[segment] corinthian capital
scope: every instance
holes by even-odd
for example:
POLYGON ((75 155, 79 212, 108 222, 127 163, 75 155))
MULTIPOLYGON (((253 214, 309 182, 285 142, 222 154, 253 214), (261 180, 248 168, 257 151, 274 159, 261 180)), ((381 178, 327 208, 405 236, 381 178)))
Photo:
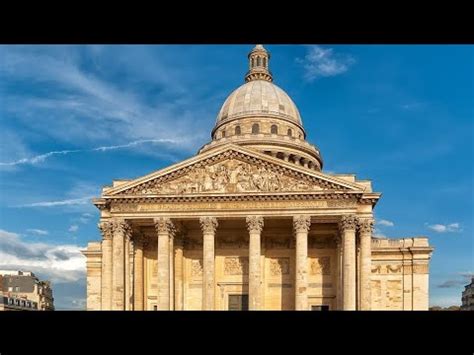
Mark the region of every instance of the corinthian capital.
POLYGON ((360 233, 363 234, 372 234, 374 223, 373 219, 369 218, 365 218, 363 219, 359 219, 358 224, 358 228, 360 233))
POLYGON ((218 224, 218 222, 216 218, 214 217, 201 217, 200 220, 201 230, 202 228, 203 233, 208 234, 214 234, 217 228, 218 224))
POLYGON ((170 218, 166 217, 160 217, 154 219, 155 228, 157 233, 160 234, 166 234, 173 235, 175 231, 174 225, 170 218))
POLYGON ((113 222, 111 221, 103 221, 98 224, 98 228, 100 229, 102 236, 102 238, 108 240, 112 239, 113 235, 113 222))
POLYGON ((248 216, 246 217, 246 221, 247 227, 249 232, 254 232, 261 233, 261 232, 263 229, 264 224, 264 220, 263 217, 259 216, 248 216))
POLYGON ((339 225, 339 227, 342 231, 347 230, 356 230, 357 226, 358 219, 357 218, 355 215, 343 215, 341 218, 339 225))
POLYGON ((307 215, 298 215, 293 217, 293 225, 295 232, 308 232, 310 228, 311 222, 311 217, 307 215))
POLYGON ((119 218, 114 218, 113 221, 113 232, 116 233, 122 233, 127 238, 131 238, 132 230, 130 225, 126 220, 119 218))

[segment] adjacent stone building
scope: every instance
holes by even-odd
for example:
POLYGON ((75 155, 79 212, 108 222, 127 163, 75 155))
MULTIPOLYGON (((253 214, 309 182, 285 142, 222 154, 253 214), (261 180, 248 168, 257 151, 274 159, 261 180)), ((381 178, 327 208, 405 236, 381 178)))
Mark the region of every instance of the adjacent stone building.
POLYGON ((211 134, 212 140, 203 146, 194 157, 136 179, 114 181, 111 186, 104 187, 101 196, 93 201, 101 213, 99 227, 103 236, 101 242, 90 242, 84 253, 87 258, 87 310, 428 310, 429 264, 432 249, 424 236, 398 239, 376 239, 372 236, 373 210, 382 194, 372 191, 371 181, 358 179, 353 174, 331 174, 322 172, 323 160, 319 149, 306 141, 306 133, 297 107, 288 95, 274 83, 269 67, 270 54, 260 44, 248 54, 249 68, 244 83, 225 100, 211 134))
POLYGON ((462 301, 461 310, 463 310, 474 311, 474 277, 473 277, 470 284, 466 285, 464 290, 462 293, 462 301))
POLYGON ((51 285, 49 281, 40 281, 32 272, 22 271, 0 270, 0 276, 2 290, 4 298, 9 298, 3 303, 7 302, 8 305, 32 308, 34 303, 36 305, 36 309, 45 311, 54 310, 54 300, 51 285), (21 302, 22 299, 26 302, 21 302))

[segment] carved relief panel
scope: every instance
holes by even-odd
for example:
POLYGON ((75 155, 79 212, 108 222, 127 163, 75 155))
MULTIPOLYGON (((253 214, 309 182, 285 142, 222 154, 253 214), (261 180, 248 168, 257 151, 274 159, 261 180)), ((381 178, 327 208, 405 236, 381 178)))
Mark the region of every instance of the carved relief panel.
POLYGON ((331 273, 331 269, 330 258, 329 256, 325 256, 323 257, 319 257, 310 259, 310 274, 313 275, 330 275, 331 273))
POLYGON ((283 257, 281 258, 273 258, 269 260, 270 264, 270 275, 273 276, 289 275, 290 271, 290 263, 289 258, 285 258, 283 257))
POLYGON ((224 274, 227 275, 248 275, 248 261, 249 263, 248 257, 236 256, 238 257, 225 257, 224 262, 224 274))

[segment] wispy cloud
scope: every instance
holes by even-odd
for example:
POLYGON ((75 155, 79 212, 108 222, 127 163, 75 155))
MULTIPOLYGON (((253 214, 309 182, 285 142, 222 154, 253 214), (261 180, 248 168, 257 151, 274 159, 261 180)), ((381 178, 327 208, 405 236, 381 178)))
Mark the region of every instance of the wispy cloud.
POLYGON ((78 231, 79 227, 78 225, 71 225, 68 230, 69 232, 73 232, 74 233, 78 231))
POLYGON ((18 234, 0 229, 0 268, 10 270, 26 270, 31 271, 55 282, 70 282, 78 280, 85 277, 85 258, 82 254, 79 246, 67 244, 61 245, 55 245, 44 243, 29 243, 22 240, 18 234))
POLYGON ((307 53, 303 59, 297 57, 297 62, 301 64, 305 69, 304 78, 309 81, 313 81, 318 78, 335 76, 345 72, 355 63, 355 59, 352 56, 335 53, 333 48, 324 48, 318 45, 314 45, 312 46, 308 46, 307 53))
POLYGON ((383 219, 379 219, 381 220, 377 220, 376 224, 379 225, 383 226, 392 227, 394 226, 394 223, 391 221, 383 219))
POLYGON ((431 224, 425 223, 426 226, 430 229, 438 233, 445 233, 460 232, 462 231, 461 227, 459 223, 443 224, 431 224))
POLYGON ((468 284, 474 276, 474 272, 470 271, 472 272, 461 272, 457 274, 459 275, 451 279, 445 281, 437 286, 439 288, 457 288, 462 287, 468 284))
POLYGON ((84 213, 78 218, 79 222, 83 224, 87 224, 93 216, 91 213, 84 213))
POLYGON ((28 158, 23 158, 15 161, 9 162, 0 162, 0 166, 13 166, 27 164, 32 164, 32 165, 40 163, 53 156, 58 155, 64 155, 76 153, 89 152, 104 152, 113 150, 130 148, 145 144, 155 143, 168 144, 179 144, 182 140, 174 139, 150 139, 148 140, 139 140, 120 145, 102 146, 97 147, 89 149, 71 150, 52 151, 44 154, 38 155, 28 158))
POLYGON ((11 46, 0 48, 1 63, 0 68, 0 80, 10 83, 30 82, 30 91, 23 93, 6 92, 2 97, 0 115, 12 118, 11 122, 17 122, 23 126, 25 132, 42 133, 58 142, 75 142, 78 147, 91 145, 97 142, 106 142, 103 146, 91 149, 75 149, 57 150, 30 157, 28 148, 22 148, 18 141, 18 154, 3 155, 1 166, 6 169, 25 164, 35 164, 54 156, 91 151, 103 151, 141 146, 147 143, 164 143, 160 150, 152 149, 136 150, 141 154, 162 156, 170 152, 187 153, 193 152, 206 141, 218 107, 213 103, 217 98, 206 97, 201 90, 194 90, 193 82, 199 80, 200 72, 191 72, 187 69, 169 65, 166 47, 130 47, 127 56, 117 56, 124 48, 75 46, 49 47, 11 46), (43 90, 33 90, 48 87, 46 97, 43 90), (116 141, 129 143, 114 145, 116 141), (149 91, 148 87, 154 87, 153 93, 149 91), (6 160, 7 155, 12 161, 6 160))
POLYGON ((27 229, 27 233, 28 232, 39 235, 47 235, 50 233, 46 230, 38 229, 27 229))
POLYGON ((91 199, 95 197, 94 195, 90 195, 92 196, 82 197, 83 198, 70 199, 54 201, 45 201, 26 204, 16 206, 14 206, 19 208, 38 207, 50 207, 63 206, 78 205, 82 205, 91 203, 91 199))

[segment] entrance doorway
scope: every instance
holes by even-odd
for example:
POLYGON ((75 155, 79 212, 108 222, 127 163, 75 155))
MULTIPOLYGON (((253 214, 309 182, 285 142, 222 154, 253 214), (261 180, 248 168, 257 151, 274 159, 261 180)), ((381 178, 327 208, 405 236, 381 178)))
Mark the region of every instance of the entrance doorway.
POLYGON ((312 305, 311 308, 312 311, 329 311, 329 305, 312 305))
POLYGON ((248 309, 248 295, 241 294, 235 295, 236 294, 232 295, 228 295, 228 310, 233 311, 247 311, 248 309))

